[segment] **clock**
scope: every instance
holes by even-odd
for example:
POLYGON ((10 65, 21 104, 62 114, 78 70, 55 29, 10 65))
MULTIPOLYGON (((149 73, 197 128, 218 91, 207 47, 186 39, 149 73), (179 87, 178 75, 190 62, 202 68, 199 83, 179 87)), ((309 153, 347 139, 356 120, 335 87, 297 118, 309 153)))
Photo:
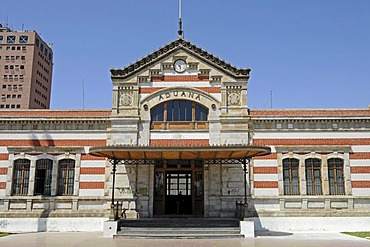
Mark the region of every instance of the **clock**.
POLYGON ((179 59, 175 61, 173 65, 175 71, 179 73, 182 73, 186 71, 187 67, 186 61, 182 59, 179 59))

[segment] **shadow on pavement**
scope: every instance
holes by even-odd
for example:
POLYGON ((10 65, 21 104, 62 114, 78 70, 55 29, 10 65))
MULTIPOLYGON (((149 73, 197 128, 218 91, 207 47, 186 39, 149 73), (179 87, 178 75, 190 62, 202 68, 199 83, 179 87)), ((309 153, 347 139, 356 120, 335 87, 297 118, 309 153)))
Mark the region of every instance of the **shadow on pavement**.
POLYGON ((264 237, 269 236, 273 237, 277 236, 275 237, 286 236, 290 236, 294 234, 292 233, 285 232, 271 231, 256 231, 255 233, 256 237, 262 237, 262 236, 264 237))

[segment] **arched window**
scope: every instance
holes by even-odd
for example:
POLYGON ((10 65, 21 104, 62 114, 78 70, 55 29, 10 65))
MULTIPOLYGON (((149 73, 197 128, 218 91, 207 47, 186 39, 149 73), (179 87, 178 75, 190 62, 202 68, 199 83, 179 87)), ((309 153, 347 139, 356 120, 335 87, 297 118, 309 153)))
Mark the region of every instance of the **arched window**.
POLYGON ((37 195, 50 196, 51 194, 51 187, 52 171, 53 161, 49 159, 41 159, 36 161, 35 181, 35 185, 34 194, 37 195))
POLYGON ((151 120, 152 122, 151 129, 208 129, 208 108, 205 107, 195 102, 190 101, 186 100, 173 100, 171 101, 167 101, 158 105, 151 109, 151 120))
POLYGON ((30 170, 30 160, 26 159, 18 159, 14 161, 14 163, 13 170, 14 168, 13 177, 13 182, 12 195, 27 195, 28 193, 29 182, 30 170))
POLYGON ((71 159, 63 159, 59 161, 58 166, 58 189, 57 194, 60 195, 73 195, 74 186, 75 166, 75 160, 71 159))
POLYGON ((345 194, 344 185, 344 172, 343 174, 344 163, 342 159, 337 158, 333 158, 328 160, 328 166, 329 186, 329 191, 330 195, 343 195, 345 194))
POLYGON ((307 195, 321 195, 322 193, 322 189, 321 168, 321 160, 319 159, 310 158, 305 160, 306 181, 306 185, 307 195))
POLYGON ((283 160, 283 171, 284 191, 284 195, 298 195, 300 194, 299 185, 299 159, 287 158, 283 160))

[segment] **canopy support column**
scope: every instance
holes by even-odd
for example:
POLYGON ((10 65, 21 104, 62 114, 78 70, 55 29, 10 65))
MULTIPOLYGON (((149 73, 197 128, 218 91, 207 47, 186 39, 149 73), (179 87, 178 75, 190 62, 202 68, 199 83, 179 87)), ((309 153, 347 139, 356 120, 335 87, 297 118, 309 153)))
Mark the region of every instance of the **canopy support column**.
POLYGON ((247 158, 244 158, 243 161, 243 167, 244 177, 243 175, 244 179, 244 202, 246 205, 247 201, 247 178, 246 180, 247 172, 247 158))
POLYGON ((111 207, 110 213, 110 217, 108 217, 112 220, 117 220, 118 216, 116 213, 114 199, 115 201, 115 187, 116 169, 117 165, 119 161, 116 159, 115 159, 110 160, 110 161, 112 165, 112 176, 113 174, 112 183, 112 195, 111 204, 110 209, 111 207))

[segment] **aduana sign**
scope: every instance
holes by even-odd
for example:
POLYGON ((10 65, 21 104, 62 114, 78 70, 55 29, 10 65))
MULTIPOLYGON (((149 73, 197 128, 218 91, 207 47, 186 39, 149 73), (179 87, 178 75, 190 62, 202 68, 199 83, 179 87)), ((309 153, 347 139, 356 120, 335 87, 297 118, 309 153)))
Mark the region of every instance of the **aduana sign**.
POLYGON ((159 95, 159 96, 158 100, 160 101, 164 100, 168 100, 172 98, 177 98, 181 97, 183 98, 194 99, 200 101, 201 99, 201 95, 193 91, 179 90, 175 90, 177 91, 167 92, 159 95))

